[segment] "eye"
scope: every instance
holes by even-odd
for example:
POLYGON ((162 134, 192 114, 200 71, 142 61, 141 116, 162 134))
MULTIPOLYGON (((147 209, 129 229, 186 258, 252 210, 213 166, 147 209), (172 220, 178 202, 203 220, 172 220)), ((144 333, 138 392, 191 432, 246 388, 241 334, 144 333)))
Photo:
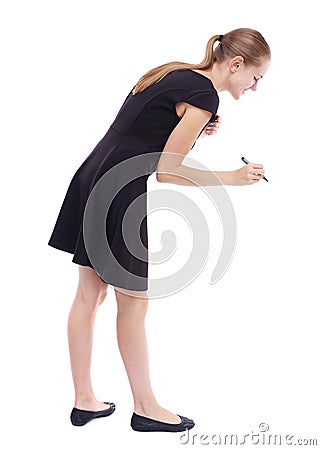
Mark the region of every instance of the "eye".
POLYGON ((252 88, 262 77, 262 75, 261 75, 257 77, 255 76, 253 77, 253 81, 251 85, 252 88))

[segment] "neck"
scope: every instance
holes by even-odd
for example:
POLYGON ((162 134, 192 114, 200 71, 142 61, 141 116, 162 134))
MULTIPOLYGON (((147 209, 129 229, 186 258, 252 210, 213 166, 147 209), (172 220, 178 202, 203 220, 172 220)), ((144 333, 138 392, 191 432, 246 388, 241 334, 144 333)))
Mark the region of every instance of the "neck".
POLYGON ((212 67, 212 68, 208 70, 204 70, 204 74, 211 80, 213 84, 215 89, 219 92, 225 90, 224 79, 224 65, 219 63, 215 62, 212 67))

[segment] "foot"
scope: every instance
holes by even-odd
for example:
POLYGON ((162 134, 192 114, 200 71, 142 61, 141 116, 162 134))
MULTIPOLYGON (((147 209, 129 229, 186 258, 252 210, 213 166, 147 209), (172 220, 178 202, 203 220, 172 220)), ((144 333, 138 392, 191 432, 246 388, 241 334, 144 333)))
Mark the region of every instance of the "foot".
POLYGON ((100 402, 96 400, 79 400, 75 402, 75 408, 82 410, 95 412, 105 410, 111 407, 110 406, 110 405, 105 404, 107 403, 100 402))
POLYGON ((168 423, 152 419, 133 413, 130 424, 134 431, 145 432, 182 432, 190 429, 194 427, 195 425, 194 421, 183 416, 179 416, 181 420, 179 424, 168 423))
MULTIPOLYGON (((81 408, 74 407, 71 412, 70 417, 71 423, 75 426, 82 426, 86 424, 90 421, 94 419, 106 417, 114 413, 116 405, 111 402, 102 403, 104 404, 104 409, 101 409, 101 406, 96 406, 96 412, 87 408, 90 408, 89 403, 81 403, 81 408)), ((93 410, 94 406, 91 407, 93 410)))
POLYGON ((135 407, 135 413, 141 416, 142 416, 159 421, 171 424, 177 424, 181 423, 181 419, 178 415, 174 414, 158 405, 154 405, 156 406, 144 408, 140 407, 135 407))

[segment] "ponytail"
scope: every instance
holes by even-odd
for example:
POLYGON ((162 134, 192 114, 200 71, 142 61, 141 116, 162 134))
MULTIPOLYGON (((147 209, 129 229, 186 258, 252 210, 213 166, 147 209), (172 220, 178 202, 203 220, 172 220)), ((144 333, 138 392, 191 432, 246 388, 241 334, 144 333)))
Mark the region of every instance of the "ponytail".
POLYGON ((135 87, 132 92, 135 95, 143 91, 150 86, 155 83, 159 81, 171 72, 175 70, 186 69, 210 69, 213 63, 213 57, 214 51, 213 46, 216 41, 220 38, 220 35, 215 35, 210 38, 207 44, 206 49, 205 55, 203 61, 198 65, 181 62, 176 61, 164 64, 160 66, 154 68, 149 71, 139 79, 135 87))
POLYGON ((210 70, 215 61, 221 62, 225 60, 229 57, 233 57, 239 55, 243 57, 245 63, 250 65, 259 66, 264 58, 270 59, 271 56, 269 47, 262 35, 257 31, 247 28, 241 28, 222 35, 214 35, 208 40, 203 61, 199 64, 192 64, 175 61, 161 65, 152 69, 142 76, 138 81, 132 92, 135 95, 143 91, 155 83, 159 81, 171 72, 177 70, 183 69, 210 70), (218 40, 219 44, 214 49, 214 45, 218 40))

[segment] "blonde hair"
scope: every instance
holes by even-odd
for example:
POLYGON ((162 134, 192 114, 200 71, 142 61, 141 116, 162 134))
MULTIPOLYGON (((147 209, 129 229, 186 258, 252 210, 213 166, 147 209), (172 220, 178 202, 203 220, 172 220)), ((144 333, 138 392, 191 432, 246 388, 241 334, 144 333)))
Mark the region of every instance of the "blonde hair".
POLYGON ((153 84, 159 81, 171 72, 175 70, 184 69, 200 69, 206 70, 211 69, 215 61, 222 62, 228 58, 232 58, 236 56, 242 56, 245 64, 257 67, 261 64, 264 59, 271 59, 270 47, 262 36, 258 31, 248 28, 240 28, 229 32, 224 35, 215 35, 210 38, 206 46, 205 55, 203 61, 199 64, 192 64, 176 61, 164 64, 156 67, 150 70, 140 78, 132 91, 133 95, 140 93, 153 84), (221 39, 221 43, 214 48, 214 44, 221 39))

